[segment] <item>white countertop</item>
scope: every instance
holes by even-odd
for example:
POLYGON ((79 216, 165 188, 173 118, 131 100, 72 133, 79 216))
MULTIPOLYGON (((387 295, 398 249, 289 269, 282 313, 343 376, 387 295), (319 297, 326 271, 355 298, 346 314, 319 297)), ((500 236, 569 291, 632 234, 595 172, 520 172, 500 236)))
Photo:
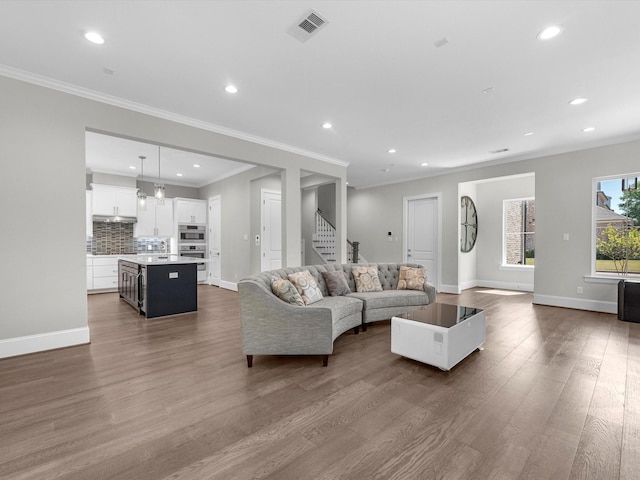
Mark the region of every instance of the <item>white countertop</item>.
POLYGON ((209 259, 204 259, 174 255, 161 256, 159 255, 117 255, 117 259, 127 261, 141 265, 179 264, 189 264, 209 262, 209 259))

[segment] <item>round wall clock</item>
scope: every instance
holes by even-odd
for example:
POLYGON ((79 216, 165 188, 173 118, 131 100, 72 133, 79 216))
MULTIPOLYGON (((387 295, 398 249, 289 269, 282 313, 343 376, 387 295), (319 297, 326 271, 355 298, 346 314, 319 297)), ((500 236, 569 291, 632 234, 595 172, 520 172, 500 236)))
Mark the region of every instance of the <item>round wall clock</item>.
POLYGON ((461 196, 461 229, 460 246, 461 252, 470 252, 473 248, 476 242, 477 237, 478 223, 477 211, 473 200, 467 196, 461 196))

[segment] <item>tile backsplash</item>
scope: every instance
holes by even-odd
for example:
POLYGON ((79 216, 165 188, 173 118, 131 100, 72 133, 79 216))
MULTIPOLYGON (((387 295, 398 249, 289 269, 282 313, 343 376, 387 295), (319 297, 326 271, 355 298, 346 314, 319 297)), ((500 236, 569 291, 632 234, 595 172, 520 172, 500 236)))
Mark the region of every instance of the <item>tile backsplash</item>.
POLYGON ((130 223, 108 222, 93 222, 93 235, 86 236, 86 249, 87 253, 97 255, 118 255, 144 253, 163 253, 161 243, 164 242, 168 248, 170 239, 169 237, 138 238, 133 236, 134 225, 130 223))

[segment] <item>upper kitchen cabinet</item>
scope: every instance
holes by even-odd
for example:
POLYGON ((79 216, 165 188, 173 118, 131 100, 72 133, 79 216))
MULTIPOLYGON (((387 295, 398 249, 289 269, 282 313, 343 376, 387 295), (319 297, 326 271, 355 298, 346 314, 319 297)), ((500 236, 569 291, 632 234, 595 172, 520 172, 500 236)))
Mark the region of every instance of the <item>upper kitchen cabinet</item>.
POLYGON ((175 222, 178 224, 207 224, 207 204, 206 200, 176 198, 174 201, 175 222))
POLYGON ((151 196, 147 201, 146 210, 138 210, 137 221, 134 227, 134 235, 137 237, 171 237, 174 231, 173 212, 173 203, 169 201, 165 201, 164 205, 158 205, 151 196))
POLYGON ((92 214, 95 215, 136 217, 137 213, 137 188, 107 185, 91 184, 93 193, 92 206, 92 214))

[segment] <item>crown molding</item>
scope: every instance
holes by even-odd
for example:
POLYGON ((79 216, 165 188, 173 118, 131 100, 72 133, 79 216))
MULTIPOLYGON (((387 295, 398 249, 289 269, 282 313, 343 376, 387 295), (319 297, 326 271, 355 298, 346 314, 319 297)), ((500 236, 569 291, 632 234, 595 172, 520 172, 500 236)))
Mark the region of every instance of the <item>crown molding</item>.
POLYGON ((44 76, 5 65, 0 64, 0 75, 95 101, 137 112, 208 131, 292 153, 346 168, 350 164, 344 161, 282 143, 271 140, 189 117, 110 95, 57 80, 44 76))

